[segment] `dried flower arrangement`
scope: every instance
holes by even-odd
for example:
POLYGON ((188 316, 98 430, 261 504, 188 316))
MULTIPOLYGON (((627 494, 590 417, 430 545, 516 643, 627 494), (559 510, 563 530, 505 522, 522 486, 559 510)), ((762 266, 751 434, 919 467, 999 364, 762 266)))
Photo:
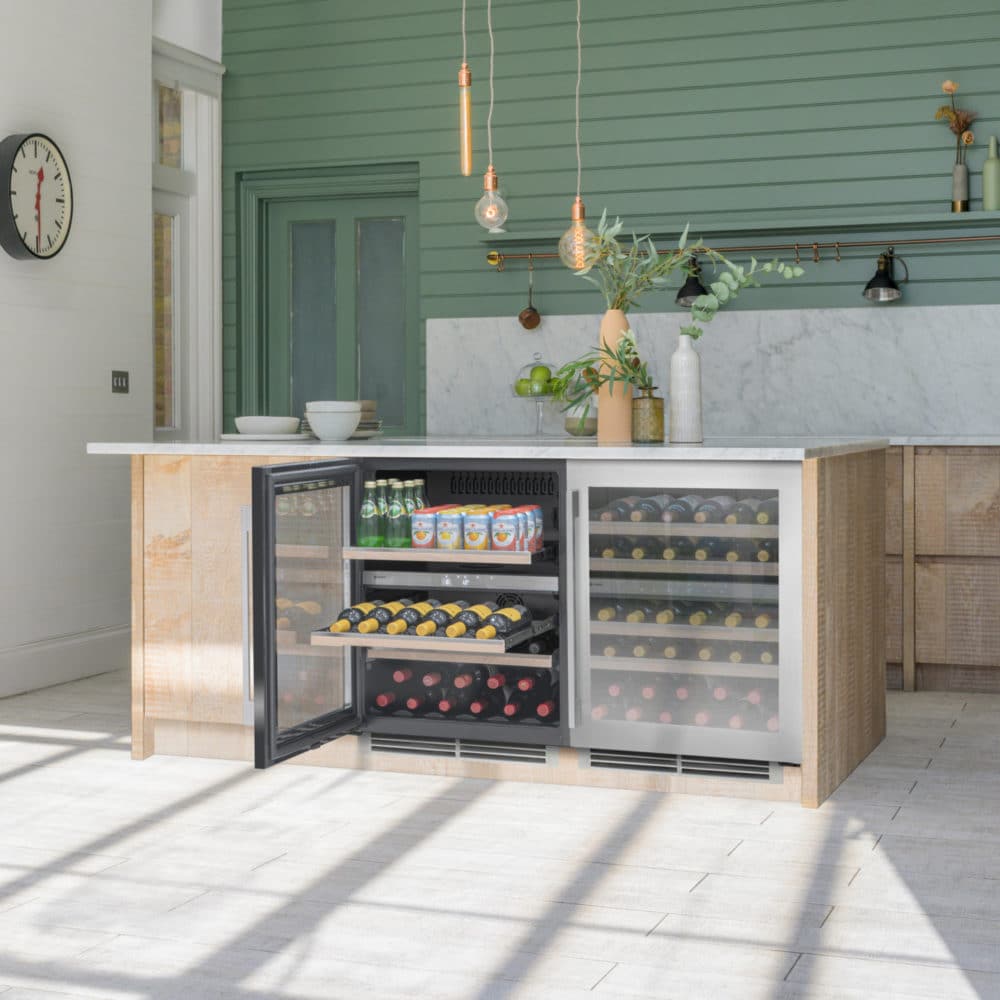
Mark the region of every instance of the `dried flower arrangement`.
POLYGON ((965 148, 969 146, 974 142, 974 135, 970 127, 977 117, 977 113, 957 108, 954 96, 959 88, 958 82, 947 80, 942 83, 942 91, 950 97, 950 105, 941 105, 935 115, 935 120, 947 120, 949 129, 956 135, 956 164, 965 164, 965 148))

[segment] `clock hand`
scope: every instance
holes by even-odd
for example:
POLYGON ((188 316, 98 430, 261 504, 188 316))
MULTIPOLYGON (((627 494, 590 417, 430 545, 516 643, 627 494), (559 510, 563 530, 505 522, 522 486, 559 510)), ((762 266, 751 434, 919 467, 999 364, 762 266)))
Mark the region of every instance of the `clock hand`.
POLYGON ((35 203, 37 225, 36 252, 40 252, 41 228, 41 186, 44 179, 44 169, 40 165, 37 176, 37 183, 35 203))

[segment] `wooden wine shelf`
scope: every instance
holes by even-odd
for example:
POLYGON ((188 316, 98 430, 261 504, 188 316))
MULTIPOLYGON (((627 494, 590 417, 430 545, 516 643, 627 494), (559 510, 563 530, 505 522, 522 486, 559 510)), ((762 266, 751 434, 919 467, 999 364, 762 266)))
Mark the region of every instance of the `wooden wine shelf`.
POLYGON ((279 629, 275 631, 277 649, 279 654, 313 656, 324 656, 328 657, 332 654, 330 650, 311 644, 299 642, 297 633, 292 630, 279 629))
POLYGON ((483 665, 500 665, 520 669, 555 669, 554 657, 548 654, 494 653, 477 653, 473 659, 468 653, 452 651, 431 651, 411 649, 395 650, 373 648, 368 651, 368 660, 381 660, 386 659, 406 661, 450 663, 473 663, 483 665))
POLYGON ((640 658, 600 657, 590 657, 591 670, 603 670, 663 674, 698 675, 769 680, 777 680, 780 674, 777 665, 695 661, 640 658))
POLYGON ((444 635, 444 629, 440 636, 419 636, 414 634, 392 635, 377 633, 364 634, 355 632, 331 633, 325 630, 311 633, 311 643, 318 646, 362 647, 384 651, 411 650, 428 653, 451 652, 463 655, 467 661, 475 661, 478 654, 506 654, 508 650, 538 635, 551 630, 555 627, 555 618, 549 618, 537 622, 507 637, 488 640, 472 638, 450 638, 444 635))
POLYGON ((778 538, 780 527, 776 524, 763 525, 749 524, 739 524, 735 525, 712 523, 698 524, 686 522, 680 523, 639 522, 640 523, 589 521, 589 536, 635 536, 749 538, 778 538))
POLYGON ((617 572, 626 573, 686 575, 721 575, 767 577, 777 577, 779 573, 778 562, 763 563, 755 562, 729 562, 725 560, 712 560, 698 561, 694 560, 632 559, 608 559, 600 557, 591 557, 590 562, 591 571, 617 572))
POLYGON ((330 560, 330 546, 314 545, 281 544, 275 544, 274 549, 275 557, 287 559, 330 560))
POLYGON ((545 548, 541 552, 419 548, 388 548, 353 546, 345 546, 341 551, 344 560, 358 560, 437 563, 472 565, 529 565, 551 555, 545 548))
POLYGON ((721 640, 766 643, 777 643, 780 631, 776 628, 758 628, 751 626, 728 627, 722 626, 694 626, 686 624, 670 624, 591 621, 589 624, 591 635, 610 635, 654 638, 690 638, 706 640, 721 640))

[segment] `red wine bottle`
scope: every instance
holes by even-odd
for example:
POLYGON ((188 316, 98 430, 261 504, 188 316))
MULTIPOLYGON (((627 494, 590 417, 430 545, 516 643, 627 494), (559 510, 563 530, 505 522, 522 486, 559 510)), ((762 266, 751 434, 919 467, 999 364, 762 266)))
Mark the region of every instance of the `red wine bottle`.
POLYGON ((664 510, 674 501, 674 496, 667 494, 640 498, 630 513, 629 518, 632 522, 654 522, 659 521, 664 510))
POLYGON ((476 697, 468 688, 460 689, 453 688, 444 692, 443 696, 439 699, 437 707, 439 712, 446 716, 452 716, 467 712, 472 701, 476 697))
POLYGON ((696 543, 690 538, 682 536, 677 536, 671 538, 663 549, 661 555, 664 560, 690 560, 694 558, 695 546, 696 543))
POLYGON ((469 713, 478 718, 488 718, 497 714, 501 711, 506 701, 501 691, 495 690, 488 690, 487 692, 476 695, 469 703, 469 713))
POLYGON ((736 501, 731 496, 715 496, 704 501, 695 511, 693 517, 694 523, 722 523, 725 517, 736 505, 736 501))
POLYGON ((721 559, 725 558, 728 546, 725 540, 714 537, 706 537, 701 539, 694 549, 694 558, 698 561, 703 561, 721 559))
POLYGON ((777 563, 779 555, 778 539, 775 538, 763 539, 759 544, 757 551, 757 560, 761 562, 770 562, 777 563))
POLYGON ((725 515, 725 523, 730 524, 745 524, 756 523, 756 515, 761 502, 759 498, 745 498, 738 501, 730 511, 725 515))
POLYGON ((535 715, 544 721, 548 722, 555 721, 558 716, 558 696, 555 688, 549 698, 544 698, 537 703, 535 707, 535 715))
POLYGON ((516 682, 515 687, 522 693, 531 693, 539 696, 548 694, 553 689, 553 683, 551 672, 546 670, 537 670, 523 673, 516 682))
POLYGON ((382 711, 391 711, 399 700, 395 692, 389 691, 379 693, 373 698, 373 703, 376 708, 382 711))
POLYGON ((778 497, 771 497, 761 501, 757 508, 756 517, 757 524, 775 524, 779 523, 779 508, 778 497))
POLYGON ((486 686, 488 690, 501 690, 504 686, 513 683, 512 678, 510 674, 502 670, 498 670, 486 678, 486 686))
POLYGON ((704 501, 703 496, 691 494, 676 499, 663 510, 660 520, 665 523, 692 522, 695 512, 704 501))
POLYGON ((621 521, 628 520, 633 511, 642 498, 638 496, 628 496, 611 502, 598 513, 597 519, 601 521, 621 521))
POLYGON ((477 691, 483 688, 489 675, 489 669, 485 667, 475 667, 473 668, 464 668, 456 672, 452 680, 453 686, 459 690, 464 690, 467 688, 477 691))

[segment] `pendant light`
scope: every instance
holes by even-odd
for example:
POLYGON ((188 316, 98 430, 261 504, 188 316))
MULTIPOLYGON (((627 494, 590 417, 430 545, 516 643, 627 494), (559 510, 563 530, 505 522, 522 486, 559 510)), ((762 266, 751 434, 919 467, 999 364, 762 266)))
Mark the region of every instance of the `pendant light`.
POLYGON ((489 79, 490 100, 487 122, 487 131, 489 163, 483 182, 484 193, 475 206, 475 216, 478 223, 492 233, 504 233, 503 225, 508 215, 508 206, 498 192, 498 178, 493 164, 492 121, 494 102, 494 39, 492 19, 492 0, 487 0, 487 21, 490 46, 489 79))
POLYGON ((701 270, 696 258, 692 261, 691 270, 675 299, 675 304, 687 308, 691 306, 698 297, 706 295, 707 291, 700 280, 701 270))
POLYGON ((460 159, 460 171, 463 176, 470 176, 472 172, 472 124, 471 91, 472 75, 467 60, 466 0, 462 0, 461 32, 462 36, 462 62, 458 75, 459 97, 460 159))
POLYGON ((577 0, 576 25, 577 71, 575 93, 575 143, 577 172, 576 185, 576 196, 571 209, 571 226, 560 239, 558 249, 560 260, 567 267, 578 271, 586 266, 590 245, 595 235, 585 226, 585 210, 581 195, 580 101, 580 92, 582 71, 581 16, 581 0, 577 0))
POLYGON ((893 247, 889 247, 885 253, 879 256, 875 275, 867 284, 862 295, 871 302, 886 302, 898 300, 902 297, 902 292, 895 280, 893 274, 893 260, 898 260, 903 264, 905 275, 903 281, 908 281, 908 269, 904 259, 895 255, 893 247))

